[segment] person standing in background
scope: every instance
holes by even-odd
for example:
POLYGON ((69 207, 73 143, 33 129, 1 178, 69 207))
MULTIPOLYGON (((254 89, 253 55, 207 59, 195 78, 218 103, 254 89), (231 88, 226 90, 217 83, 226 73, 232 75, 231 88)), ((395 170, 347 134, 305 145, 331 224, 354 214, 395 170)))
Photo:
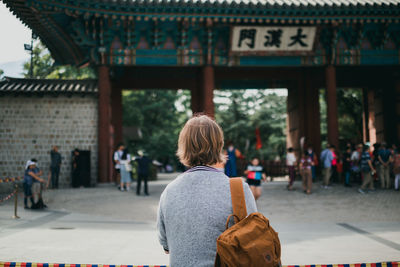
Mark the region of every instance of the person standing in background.
POLYGON ((386 143, 384 142, 383 142, 380 147, 380 148, 377 153, 378 160, 377 162, 377 166, 379 170, 378 173, 382 189, 389 189, 390 187, 390 164, 393 158, 392 157, 391 152, 387 147, 386 143))
POLYGON ((393 161, 393 172, 395 176, 394 187, 394 188, 397 192, 399 190, 400 176, 400 152, 396 150, 394 150, 393 161))
POLYGON ((287 189, 289 190, 293 190, 293 185, 295 178, 295 165, 297 161, 294 151, 292 147, 291 147, 287 149, 286 163, 288 168, 289 176, 289 184, 287 185, 287 189))
POLYGON ((350 147, 348 146, 344 154, 343 155, 342 162, 343 160, 343 171, 345 176, 345 180, 344 185, 347 187, 351 187, 350 181, 351 171, 351 145, 350 147))
POLYGON ((140 195, 141 187, 141 183, 143 179, 144 185, 144 192, 147 197, 149 195, 148 190, 148 181, 149 171, 151 160, 146 156, 145 156, 143 151, 139 149, 138 153, 139 157, 134 159, 138 162, 138 175, 136 193, 138 195, 140 195))
POLYGON ((227 149, 227 160, 225 166, 225 174, 229 177, 237 177, 237 159, 243 157, 240 151, 234 147, 233 143, 230 142, 227 149))
POLYGON ((80 156, 80 152, 78 148, 75 148, 73 152, 72 159, 72 187, 79 187, 80 183, 80 173, 81 167, 80 156))
POLYGON ((358 191, 363 194, 365 194, 365 190, 368 185, 369 187, 369 191, 374 191, 375 189, 374 190, 373 176, 376 171, 373 166, 371 156, 369 152, 370 152, 370 146, 368 145, 364 145, 363 150, 363 152, 361 156, 361 169, 363 176, 363 182, 361 186, 358 191))
POLYGON ((312 181, 316 182, 316 168, 318 165, 318 158, 315 152, 314 152, 311 144, 309 144, 308 147, 307 151, 309 156, 312 160, 313 162, 311 168, 312 181))
POLYGON ((127 149, 124 149, 123 153, 120 160, 120 172, 121 176, 120 189, 122 191, 127 190, 125 191, 129 191, 130 190, 130 186, 131 180, 130 173, 132 169, 131 164, 130 166, 131 158, 131 157, 127 149))
POLYGON ((52 189, 58 189, 59 179, 60 170, 62 159, 61 155, 58 151, 58 147, 54 145, 50 153, 51 161, 50 165, 51 177, 51 181, 52 189))
POLYGON ((123 152, 125 147, 124 146, 122 143, 118 144, 117 149, 114 153, 113 158, 113 160, 115 165, 116 177, 116 184, 118 185, 118 189, 122 189, 120 187, 121 176, 120 171, 120 163, 123 152))
POLYGON ((310 156, 307 151, 304 151, 300 161, 300 174, 302 178, 303 191, 307 194, 311 194, 312 182, 312 178, 311 169, 313 162, 312 158, 310 156))
POLYGON ((323 188, 326 189, 328 188, 331 175, 332 162, 334 158, 333 155, 332 150, 335 148, 332 146, 328 145, 326 149, 323 150, 321 154, 320 159, 323 165, 323 173, 324 171, 323 178, 323 188))
POLYGON ((24 208, 27 209, 31 208, 35 208, 35 204, 32 191, 33 182, 36 180, 44 183, 45 181, 37 175, 38 173, 36 166, 36 162, 31 160, 30 160, 26 163, 25 170, 23 183, 24 193, 24 208), (28 199, 30 199, 31 205, 31 207, 28 206, 28 199))
POLYGON ((359 144, 356 146, 356 150, 352 152, 351 159, 352 163, 351 168, 353 176, 353 181, 357 182, 361 182, 361 174, 360 163, 362 151, 363 144, 359 144))

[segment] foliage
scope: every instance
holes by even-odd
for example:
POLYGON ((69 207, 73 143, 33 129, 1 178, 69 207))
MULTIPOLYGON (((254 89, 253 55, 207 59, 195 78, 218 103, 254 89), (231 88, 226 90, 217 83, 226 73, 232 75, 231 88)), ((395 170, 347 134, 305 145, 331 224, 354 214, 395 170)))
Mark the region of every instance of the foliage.
POLYGON ((340 139, 344 141, 352 141, 353 143, 357 143, 362 141, 363 134, 362 131, 362 113, 363 115, 362 90, 358 89, 346 88, 347 89, 340 88, 337 92, 337 97, 339 118, 338 121, 339 123, 340 139))
MULTIPOLYGON (((357 143, 362 142, 362 120, 363 108, 362 97, 363 97, 361 89, 345 88, 338 88, 337 91, 338 118, 339 130, 339 137, 341 145, 345 145, 349 141, 353 143, 357 143)), ((321 136, 323 141, 322 144, 325 145, 327 141, 327 106, 325 97, 325 89, 320 90, 320 104, 321 126, 321 136)))
POLYGON ((1 68, 0 70, 0 79, 3 77, 4 73, 4 72, 1 68))
MULTIPOLYGON (((49 79, 81 79, 96 78, 96 75, 93 69, 89 67, 79 68, 72 66, 67 65, 65 66, 56 66, 54 61, 49 52, 43 44, 40 42, 34 46, 33 51, 33 73, 32 78, 49 79)), ((30 78, 30 67, 31 63, 30 59, 26 62, 25 62, 23 67, 24 71, 23 74, 25 78, 30 78)))
POLYGON ((145 151, 151 158, 156 159, 164 163, 173 163, 177 161, 175 155, 177 147, 177 141, 179 132, 183 124, 188 118, 185 112, 190 107, 186 106, 181 107, 181 111, 179 111, 176 105, 177 101, 183 105, 187 105, 188 101, 180 101, 186 94, 181 91, 155 90, 144 90, 140 91, 123 91, 123 126, 134 126, 139 127, 142 133, 142 138, 138 140, 128 140, 128 146, 131 152, 134 153, 141 149, 145 151))
POLYGON ((273 159, 277 156, 282 157, 284 152, 286 139, 285 135, 286 119, 286 96, 279 95, 275 93, 271 93, 267 90, 257 90, 256 92, 246 93, 246 90, 235 90, 229 91, 225 90, 223 91, 216 91, 216 97, 220 99, 220 103, 216 105, 216 121, 220 124, 224 131, 226 143, 230 141, 249 159, 254 156, 258 156, 262 159, 273 159), (255 148, 256 144, 256 128, 259 128, 263 146, 258 152, 255 148))

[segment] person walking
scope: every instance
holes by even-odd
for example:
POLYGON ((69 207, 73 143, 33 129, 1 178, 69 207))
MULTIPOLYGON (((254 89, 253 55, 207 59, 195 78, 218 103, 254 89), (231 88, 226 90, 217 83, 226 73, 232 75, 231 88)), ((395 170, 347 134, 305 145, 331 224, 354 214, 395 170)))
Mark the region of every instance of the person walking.
POLYGON ((293 185, 295 178, 295 166, 297 162, 296 156, 295 156, 293 148, 289 147, 287 151, 286 162, 286 164, 288 168, 289 178, 289 182, 287 186, 288 191, 289 190, 293 190, 293 185))
POLYGON ((50 165, 51 177, 51 185, 52 189, 58 189, 59 182, 60 166, 61 168, 62 159, 61 155, 58 150, 58 147, 54 145, 50 153, 51 161, 50 165))
POLYGON ((391 152, 387 147, 386 143, 384 142, 383 142, 380 147, 377 154, 378 162, 377 160, 378 166, 378 173, 381 186, 382 189, 389 189, 390 187, 390 164, 392 160, 392 157, 391 152))
POLYGON ((328 189, 331 175, 331 172, 332 162, 334 158, 333 155, 332 150, 334 150, 334 147, 329 145, 328 145, 326 149, 323 150, 321 154, 320 159, 323 165, 323 183, 322 187, 325 189, 328 189))
POLYGON ((303 191, 307 194, 311 194, 312 184, 312 173, 311 169, 313 162, 312 158, 310 156, 307 151, 304 151, 300 161, 300 174, 302 178, 303 191))
POLYGON ((151 162, 151 160, 146 156, 145 156, 143 151, 139 149, 138 153, 139 157, 134 159, 136 160, 138 164, 138 177, 137 181, 136 194, 140 196, 141 188, 141 184, 143 180, 144 186, 144 194, 149 197, 148 188, 148 184, 149 170, 151 162))
POLYGON ((245 169, 245 173, 247 177, 247 183, 249 186, 253 194, 256 201, 261 195, 262 194, 261 181, 265 182, 267 177, 266 176, 263 168, 260 164, 260 163, 259 159, 255 157, 255 158, 252 159, 251 164, 248 165, 246 171, 245 169))
POLYGON ((131 180, 130 173, 132 170, 131 163, 131 157, 127 149, 124 149, 119 164, 120 162, 120 172, 121 176, 120 189, 122 191, 127 190, 125 191, 129 191, 130 190, 130 186, 131 180))
MULTIPOLYGON (((229 177, 214 167, 225 160, 222 151, 224 142, 222 129, 216 122, 207 116, 203 115, 194 117, 188 120, 179 135, 177 155, 181 163, 190 169, 179 176, 166 187, 160 198, 157 220, 157 225, 159 241, 165 253, 170 254, 169 265, 175 267, 200 266, 214 266, 216 254, 216 240, 225 230, 225 226, 228 216, 232 214, 232 206, 229 177)), ((243 183, 244 196, 248 215, 257 211, 256 203, 252 193, 247 183, 243 183)))
POLYGON ((370 152, 370 146, 366 145, 364 145, 363 150, 361 157, 361 170, 363 177, 363 182, 361 186, 358 190, 360 193, 365 194, 365 190, 368 185, 370 191, 374 191, 375 189, 374 190, 373 176, 376 171, 373 166, 371 157, 370 152))

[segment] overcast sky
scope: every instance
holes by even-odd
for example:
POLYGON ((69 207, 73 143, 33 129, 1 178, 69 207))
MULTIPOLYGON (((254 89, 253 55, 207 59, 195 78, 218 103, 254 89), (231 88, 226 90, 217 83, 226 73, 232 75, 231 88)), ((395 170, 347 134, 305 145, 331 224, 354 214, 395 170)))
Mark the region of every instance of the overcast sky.
POLYGON ((29 53, 24 50, 24 43, 30 43, 31 35, 31 30, 22 24, 8 9, 3 2, 0 2, 0 63, 4 63, 8 62, 24 60, 29 58, 29 53))

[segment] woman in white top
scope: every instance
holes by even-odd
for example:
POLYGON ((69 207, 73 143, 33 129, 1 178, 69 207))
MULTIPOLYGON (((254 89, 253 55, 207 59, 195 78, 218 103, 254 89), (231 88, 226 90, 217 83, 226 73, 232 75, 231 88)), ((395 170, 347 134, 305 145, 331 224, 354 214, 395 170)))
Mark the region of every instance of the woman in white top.
POLYGON ((127 149, 125 149, 122 154, 121 159, 119 163, 120 165, 120 171, 121 175, 120 190, 123 191, 124 191, 124 185, 127 192, 128 191, 130 190, 131 177, 130 176, 131 167, 130 163, 131 161, 131 157, 127 149))
POLYGON ((288 190, 293 190, 293 185, 295 178, 295 165, 297 161, 293 148, 288 148, 288 152, 286 158, 286 163, 288 167, 289 177, 289 183, 287 187, 288 190))

